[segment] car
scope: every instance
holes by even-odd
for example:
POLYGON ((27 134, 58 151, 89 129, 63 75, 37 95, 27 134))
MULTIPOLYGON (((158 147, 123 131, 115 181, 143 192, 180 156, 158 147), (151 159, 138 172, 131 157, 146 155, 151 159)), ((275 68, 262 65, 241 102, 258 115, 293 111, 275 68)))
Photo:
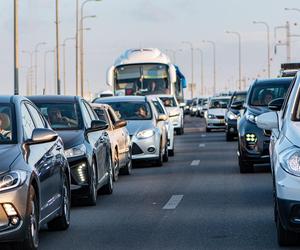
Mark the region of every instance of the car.
POLYGON ((48 228, 52 230, 66 230, 70 224, 70 169, 63 148, 63 142, 56 132, 51 129, 49 125, 36 106, 26 98, 19 96, 0 96, 0 155, 1 159, 0 176, 0 243, 5 242, 17 249, 38 249, 39 241, 38 231, 44 224, 48 224, 48 228))
POLYGON ((282 98, 276 99, 269 103, 269 112, 259 115, 256 119, 257 126, 264 130, 272 130, 272 135, 270 141, 270 157, 273 186, 274 212, 274 218, 277 230, 277 240, 280 246, 286 246, 295 244, 299 238, 300 226, 299 227, 300 215, 300 140, 300 126, 299 128, 300 115, 299 102, 300 98, 299 94, 300 84, 300 74, 298 73, 288 91, 286 99, 282 98))
POLYGON ((190 114, 191 106, 193 101, 190 99, 189 99, 185 101, 184 114, 190 114))
POLYGON ((88 102, 81 97, 75 96, 31 96, 30 98, 41 111, 49 122, 51 126, 61 137, 65 146, 65 151, 71 170, 71 187, 72 201, 77 204, 82 204, 92 206, 96 205, 97 199, 97 191, 101 189, 103 193, 111 194, 113 191, 113 178, 112 155, 110 142, 108 133, 104 131, 108 126, 105 121, 100 121, 98 117, 91 107, 88 102))
POLYGON ((174 127, 172 122, 169 116, 168 112, 165 107, 163 103, 158 96, 149 96, 149 98, 153 103, 159 115, 164 115, 169 118, 165 121, 166 130, 168 135, 168 152, 169 156, 174 156, 174 151, 175 153, 174 146, 174 127))
POLYGON ((196 115, 199 117, 204 117, 204 112, 207 110, 208 98, 200 97, 199 99, 198 97, 197 104, 197 110, 196 115))
POLYGON ((192 102, 190 109, 190 116, 196 116, 198 109, 198 98, 194 98, 193 97, 192 102))
POLYGON ((135 161, 151 162, 158 166, 162 166, 164 161, 168 161, 168 143, 167 132, 164 124, 167 117, 164 115, 159 115, 150 99, 146 96, 118 96, 114 97, 99 98, 93 101, 96 103, 104 103, 110 105, 118 115, 120 119, 126 120, 127 124, 126 128, 128 129, 132 145, 132 160, 135 161))
POLYGON ((162 101, 163 102, 165 107, 169 114, 169 116, 172 122, 177 135, 180 135, 184 134, 184 122, 183 111, 180 107, 174 95, 159 95, 159 97, 162 101))
POLYGON ((270 138, 270 131, 258 128, 255 119, 259 115, 270 111, 268 107, 269 102, 275 99, 284 97, 291 83, 292 78, 275 78, 273 79, 265 79, 255 80, 251 85, 248 91, 247 97, 244 105, 245 109, 243 116, 239 119, 238 126, 238 160, 240 173, 248 173, 254 171, 254 164, 269 164, 270 162, 269 148, 270 138))
POLYGON ((210 99, 207 111, 205 113, 206 127, 206 131, 209 132, 213 129, 226 129, 225 120, 225 114, 227 110, 228 104, 230 100, 231 97, 227 96, 222 96, 224 97, 214 97, 210 98, 210 99))
POLYGON ((112 152, 113 164, 114 166, 113 171, 114 181, 117 181, 119 172, 123 174, 130 175, 132 170, 132 161, 131 152, 132 154, 131 143, 129 133, 126 127, 127 122, 118 118, 114 110, 110 106, 106 104, 102 104, 92 103, 91 105, 94 110, 97 114, 99 119, 104 121, 108 124, 108 128, 106 130, 109 136, 111 144, 112 152))
POLYGON ((248 91, 237 91, 235 92, 234 92, 229 103, 228 108, 228 109, 225 115, 225 119, 226 129, 225 128, 226 135, 226 139, 227 141, 231 141, 236 137, 238 136, 237 125, 237 121, 240 117, 243 112, 243 106, 246 98, 247 92, 248 91))

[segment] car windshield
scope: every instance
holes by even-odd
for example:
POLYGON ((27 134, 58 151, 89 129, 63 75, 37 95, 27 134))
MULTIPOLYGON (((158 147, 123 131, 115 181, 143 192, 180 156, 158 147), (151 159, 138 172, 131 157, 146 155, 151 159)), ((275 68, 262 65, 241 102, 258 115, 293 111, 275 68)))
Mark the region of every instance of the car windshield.
POLYGON ((9 144, 14 143, 15 139, 15 132, 13 128, 15 123, 15 119, 13 118, 12 111, 12 106, 7 104, 0 104, 0 144, 9 144))
POLYGON ((145 102, 117 102, 115 103, 109 103, 109 105, 113 108, 120 119, 129 120, 151 120, 152 118, 152 114, 149 103, 145 102))
POLYGON ((225 99, 211 99, 209 106, 210 109, 219 108, 226 108, 230 100, 231 99, 225 98, 227 99, 223 98, 225 99))
POLYGON ((80 127, 79 117, 77 109, 75 103, 63 103, 59 104, 55 103, 36 103, 36 106, 40 109, 42 113, 48 121, 53 129, 56 130, 72 130, 79 129, 80 127))
POLYGON ((245 102, 246 97, 246 93, 242 94, 237 94, 232 97, 231 104, 237 102, 245 102))
POLYGON ((165 107, 177 107, 177 104, 174 97, 160 97, 160 98, 164 104, 165 107))
POLYGON ((289 85, 285 84, 280 84, 276 83, 278 84, 274 84, 262 85, 258 84, 254 86, 251 92, 249 100, 249 105, 254 106, 268 106, 269 103, 273 100, 279 98, 283 98, 285 95, 288 89, 289 85))

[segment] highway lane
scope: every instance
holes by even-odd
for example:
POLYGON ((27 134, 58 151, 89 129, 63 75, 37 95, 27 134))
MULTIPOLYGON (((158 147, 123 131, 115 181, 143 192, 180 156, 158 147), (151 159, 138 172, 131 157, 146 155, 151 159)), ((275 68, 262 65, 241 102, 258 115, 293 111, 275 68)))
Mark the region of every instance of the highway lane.
POLYGON ((186 133, 182 136, 176 136, 176 144, 175 157, 171 157, 169 162, 162 167, 154 167, 140 166, 134 170, 132 176, 121 176, 116 184, 113 195, 109 196, 99 196, 97 207, 76 207, 72 208, 71 228, 65 232, 50 232, 46 230, 41 231, 40 249, 50 250, 55 249, 150 249, 277 249, 275 226, 273 222, 273 214, 271 184, 271 174, 263 169, 259 168, 258 173, 243 175, 239 174, 236 156, 236 142, 225 142, 225 133, 221 132, 204 133, 204 125, 202 119, 186 117, 186 133))

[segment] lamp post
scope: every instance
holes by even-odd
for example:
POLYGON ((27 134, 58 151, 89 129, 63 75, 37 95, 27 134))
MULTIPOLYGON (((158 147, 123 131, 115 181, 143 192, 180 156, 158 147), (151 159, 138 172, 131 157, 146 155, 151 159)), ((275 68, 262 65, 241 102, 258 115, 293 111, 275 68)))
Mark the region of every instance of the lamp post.
POLYGON ((215 96, 216 92, 216 43, 214 41, 208 40, 203 40, 204 43, 207 43, 211 45, 213 49, 213 93, 215 96))
POLYGON ((261 21, 253 21, 253 24, 261 24, 265 26, 267 31, 267 64, 268 74, 268 78, 270 78, 271 64, 270 47, 271 49, 270 40, 270 27, 267 22, 261 21))
POLYGON ((18 0, 14 0, 14 95, 19 95, 19 37, 18 20, 18 0))
POLYGON ((76 37, 71 37, 64 39, 62 46, 63 46, 63 74, 64 90, 64 95, 66 95, 66 42, 72 40, 76 40, 76 37))
POLYGON ((239 71, 239 85, 238 87, 240 91, 242 88, 242 71, 241 54, 241 34, 239 32, 233 31, 226 31, 227 34, 232 34, 237 36, 238 40, 238 55, 239 71))
POLYGON ((34 90, 35 88, 35 93, 36 95, 38 91, 37 90, 37 84, 38 78, 37 80, 38 76, 38 69, 37 71, 38 66, 37 63, 38 65, 37 59, 38 61, 38 48, 43 45, 46 45, 46 42, 40 42, 38 43, 37 43, 34 50, 35 58, 35 64, 34 69, 35 67, 35 83, 34 90))
POLYGON ((181 43, 189 45, 191 49, 191 98, 193 98, 193 92, 194 76, 194 47, 192 43, 188 41, 184 41, 181 43))
POLYGON ((47 91, 47 55, 50 53, 55 53, 55 50, 48 50, 44 52, 44 82, 43 95, 45 95, 47 91))
POLYGON ((197 52, 198 50, 200 54, 201 74, 201 82, 200 91, 200 95, 202 95, 203 97, 204 93, 204 68, 203 70, 204 65, 203 61, 204 57, 203 50, 199 48, 196 48, 197 52))
MULTIPOLYGON (((34 51, 30 51, 22 50, 22 53, 25 53, 29 55, 30 59, 30 66, 28 70, 29 73, 30 71, 32 75, 33 72, 33 57, 34 51)), ((27 95, 32 95, 33 84, 32 80, 32 76, 31 76, 29 82, 29 77, 27 77, 27 95)))
POLYGON ((60 29, 59 10, 59 2, 60 1, 56 0, 56 74, 57 80, 57 95, 60 95, 61 93, 61 87, 60 70, 60 36, 59 27, 60 29))

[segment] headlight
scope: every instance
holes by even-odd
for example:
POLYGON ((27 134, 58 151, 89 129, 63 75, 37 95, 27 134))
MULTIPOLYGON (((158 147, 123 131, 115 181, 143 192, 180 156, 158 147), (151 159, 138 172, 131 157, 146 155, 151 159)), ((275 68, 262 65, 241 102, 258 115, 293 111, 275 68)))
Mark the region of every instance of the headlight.
POLYGON ((145 130, 141 131, 138 133, 137 133, 136 137, 139 139, 143 139, 151 137, 154 135, 154 131, 150 129, 149 130, 145 130))
POLYGON ((79 144, 81 145, 78 145, 72 148, 65 150, 65 154, 67 158, 75 157, 85 155, 86 153, 86 148, 84 144, 79 144))
POLYGON ((256 116, 252 114, 248 114, 245 116, 247 120, 253 123, 257 123, 256 122, 255 120, 256 116))
POLYGON ((208 114, 208 119, 216 119, 216 116, 212 114, 208 114))
POLYGON ((227 116, 230 120, 237 120, 239 116, 240 115, 235 114, 231 111, 228 111, 227 116))
POLYGON ((2 191, 14 188, 20 186, 25 182, 27 175, 28 174, 24 171, 19 170, 15 171, 12 171, 1 176, 0 177, 0 191, 2 191))
POLYGON ((300 148, 292 147, 294 148, 289 148, 281 153, 279 155, 279 161, 282 168, 289 173, 296 176, 300 177, 300 148))

